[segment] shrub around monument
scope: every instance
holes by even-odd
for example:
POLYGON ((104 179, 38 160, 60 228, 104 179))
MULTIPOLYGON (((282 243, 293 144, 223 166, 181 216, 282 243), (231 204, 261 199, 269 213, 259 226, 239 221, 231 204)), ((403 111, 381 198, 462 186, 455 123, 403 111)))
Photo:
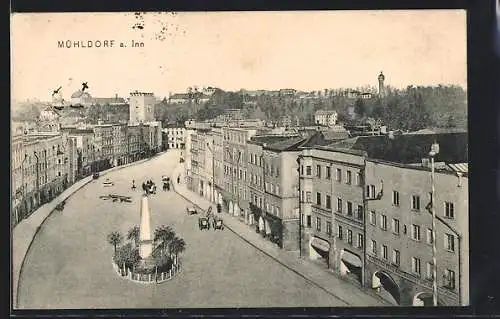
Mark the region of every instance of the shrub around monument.
POLYGON ((116 252, 113 259, 114 261, 120 269, 126 268, 127 269, 135 269, 139 263, 141 259, 138 248, 137 247, 133 247, 131 243, 127 243, 119 247, 116 252))

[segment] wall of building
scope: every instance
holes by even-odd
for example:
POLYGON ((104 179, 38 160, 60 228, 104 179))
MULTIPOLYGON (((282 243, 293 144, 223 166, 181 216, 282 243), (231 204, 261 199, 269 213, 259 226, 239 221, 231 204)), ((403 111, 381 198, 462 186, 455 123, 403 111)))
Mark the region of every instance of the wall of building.
POLYGON ((143 122, 143 123, 147 122, 154 121, 154 105, 156 104, 156 100, 153 94, 154 93, 132 92, 129 98, 130 111, 130 115, 129 124, 137 124, 143 122))
MULTIPOLYGON (((366 183, 380 189, 383 180, 383 196, 381 200, 370 201, 367 210, 367 217, 373 211, 376 215, 376 224, 368 218, 367 225, 367 243, 376 240, 379 251, 377 255, 369 250, 371 269, 369 279, 373 272, 382 270, 394 278, 400 289, 403 303, 411 304, 414 294, 421 292, 432 293, 432 281, 427 278, 427 262, 432 263, 432 248, 430 231, 432 227, 432 215, 425 207, 430 201, 431 183, 429 170, 402 167, 369 161, 366 167, 366 183), (391 255, 394 249, 400 251, 400 266, 392 264, 391 255), (389 252, 388 260, 383 259, 380 252, 381 245, 387 245, 389 252), (420 227, 420 240, 413 239, 412 230, 414 224, 420 227), (420 274, 416 273, 413 268, 412 257, 420 259, 420 274), (388 222, 388 231, 381 229, 380 221, 382 215, 386 215, 388 222), (420 196, 419 209, 412 208, 413 196, 420 196), (394 232, 392 219, 399 220, 399 233, 394 232), (399 206, 394 204, 393 191, 399 192, 399 206)), ((434 199, 436 214, 441 221, 436 221, 437 274, 440 302, 449 305, 458 305, 458 295, 460 286, 462 303, 467 305, 469 297, 468 276, 468 179, 462 177, 459 186, 459 180, 457 176, 450 173, 437 173, 435 180, 435 195, 434 199), (443 288, 444 280, 443 275, 446 268, 454 271, 456 280, 455 289, 443 288), (454 218, 446 218, 445 202, 454 203, 454 218), (454 252, 450 252, 447 248, 446 234, 454 235, 454 252), (454 229, 462 238, 460 245, 458 238, 450 228, 454 229)))

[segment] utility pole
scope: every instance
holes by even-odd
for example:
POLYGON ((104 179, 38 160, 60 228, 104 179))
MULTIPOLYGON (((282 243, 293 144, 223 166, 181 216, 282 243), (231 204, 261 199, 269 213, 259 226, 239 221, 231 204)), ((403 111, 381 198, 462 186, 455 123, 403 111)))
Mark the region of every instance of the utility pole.
POLYGON ((301 165, 300 160, 301 156, 299 154, 296 161, 298 165, 297 169, 299 184, 298 182, 299 200, 299 258, 302 258, 302 202, 303 200, 301 190, 301 165))
POLYGON ((435 307, 438 305, 437 298, 438 291, 437 290, 437 268, 436 245, 436 225, 435 221, 436 217, 435 210, 435 205, 433 204, 433 200, 435 197, 435 162, 434 164, 435 157, 439 152, 439 146, 436 142, 431 145, 431 151, 428 153, 431 158, 431 198, 432 220, 432 242, 433 264, 433 304, 435 307))

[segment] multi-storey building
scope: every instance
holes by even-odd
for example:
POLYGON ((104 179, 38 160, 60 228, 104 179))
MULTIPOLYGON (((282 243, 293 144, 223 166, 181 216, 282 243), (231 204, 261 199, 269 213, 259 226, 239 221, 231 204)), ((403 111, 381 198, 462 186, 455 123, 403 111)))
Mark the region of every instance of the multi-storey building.
POLYGON ((90 175, 94 168, 93 165, 100 158, 96 154, 96 148, 94 144, 94 130, 90 128, 62 127, 61 132, 65 133, 75 138, 76 142, 77 154, 77 172, 75 178, 78 179, 90 175))
POLYGON ((19 212, 23 196, 23 187, 21 175, 22 173, 21 169, 25 154, 23 142, 23 134, 17 134, 12 136, 11 145, 11 170, 12 174, 11 179, 11 183, 12 215, 12 225, 16 224, 19 219, 19 212))
POLYGON ((104 124, 100 123, 100 124, 94 126, 94 135, 95 147, 97 148, 96 153, 98 154, 97 165, 99 171, 109 168, 112 166, 114 154, 113 137, 113 124, 104 124))
POLYGON ((167 141, 166 142, 167 147, 171 149, 184 149, 185 147, 185 133, 186 129, 184 127, 174 124, 167 124, 165 128, 163 128, 163 132, 167 133, 166 134, 167 141))
POLYGON ((79 167, 78 164, 78 151, 77 144, 78 144, 77 137, 70 135, 66 137, 66 142, 64 151, 65 155, 64 160, 68 162, 67 169, 67 183, 70 185, 74 183, 78 178, 79 167))
POLYGON ((40 205, 45 203, 51 200, 60 193, 68 184, 68 167, 69 163, 63 151, 65 142, 61 134, 31 134, 23 136, 24 152, 24 157, 21 163, 21 183, 23 186, 24 197, 21 211, 22 215, 18 220, 25 218, 35 209, 40 205))
POLYGON ((326 126, 332 126, 336 125, 338 116, 337 112, 333 110, 317 110, 315 114, 315 124, 318 124, 326 126))
POLYGON ((249 224, 255 224, 256 230, 264 236, 286 250, 298 250, 298 236, 298 190, 299 182, 297 168, 297 156, 300 152, 299 146, 307 140, 299 136, 292 137, 288 136, 254 136, 248 143, 248 173, 247 184, 250 200, 249 224))
POLYGON ((129 102, 130 109, 129 110, 129 124, 135 125, 136 124, 149 122, 154 121, 154 106, 156 103, 156 99, 153 93, 147 93, 135 91, 130 93, 129 102))
POLYGON ((467 173, 466 166, 467 158, 467 133, 438 134, 389 136, 366 136, 349 139, 327 146, 321 146, 304 150, 300 157, 301 171, 301 212, 306 244, 305 251, 313 259, 323 258, 330 268, 338 268, 343 275, 350 273, 359 279, 361 283, 378 290, 385 289, 386 295, 392 295, 393 302, 403 305, 422 305, 432 303, 432 282, 435 277, 438 285, 438 302, 442 305, 466 305, 468 301, 468 250, 467 173), (442 147, 436 157, 436 172, 433 180, 429 167, 428 152, 435 141, 442 147), (433 274, 433 244, 437 245, 437 278, 433 274), (433 205, 436 211, 436 229, 433 237, 432 215, 430 210, 433 205), (430 195, 434 179, 434 196, 430 195))
POLYGON ((162 150, 162 131, 161 122, 157 121, 152 121, 144 124, 142 127, 143 140, 146 142, 145 146, 149 152, 156 153, 162 150))
POLYGON ((249 208, 249 198, 246 186, 248 157, 247 146, 247 141, 259 131, 254 128, 236 128, 222 127, 223 137, 223 155, 224 169, 226 181, 224 186, 223 199, 223 203, 228 210, 230 214, 244 218, 245 222, 248 222, 249 208))
POLYGON ((123 165, 126 161, 127 154, 126 131, 127 125, 124 123, 116 123, 112 125, 112 137, 113 153, 112 162, 113 166, 123 165))
POLYGON ((363 251, 364 243, 363 186, 362 172, 364 160, 363 152, 347 151, 332 151, 327 147, 317 146, 313 149, 304 150, 300 157, 301 193, 301 209, 303 217, 301 221, 304 228, 305 239, 302 243, 306 254, 312 259, 322 259, 329 268, 339 269, 342 274, 352 273, 357 280, 363 283, 363 251))
POLYGON ((433 263, 432 244, 435 239, 437 259, 438 305, 469 305, 468 273, 468 180, 466 172, 458 172, 447 165, 439 165, 434 177, 435 195, 432 201, 432 188, 429 167, 422 167, 372 160, 366 162, 366 177, 368 197, 373 197, 372 189, 383 188, 383 195, 379 200, 368 201, 366 232, 369 239, 367 250, 367 280, 371 280, 373 289, 382 287, 392 294, 397 303, 408 305, 432 305, 433 263), (432 234, 432 204, 436 212, 435 235, 432 234))
POLYGON ((214 179, 215 197, 214 195, 215 202, 222 205, 222 196, 224 181, 224 165, 223 152, 224 148, 223 141, 223 128, 212 128, 211 133, 213 144, 209 149, 209 150, 213 151, 214 171, 214 179))
POLYGON ((128 156, 127 162, 131 163, 137 160, 141 157, 141 152, 143 151, 142 132, 140 125, 128 125, 126 129, 126 147, 128 156))
POLYGON ((206 153, 206 144, 208 139, 207 130, 199 130, 191 134, 190 148, 189 150, 191 154, 190 159, 191 164, 190 167, 190 171, 187 176, 188 179, 187 184, 189 188, 193 191, 197 193, 201 196, 205 197, 207 193, 207 186, 206 173, 205 169, 207 168, 206 153))

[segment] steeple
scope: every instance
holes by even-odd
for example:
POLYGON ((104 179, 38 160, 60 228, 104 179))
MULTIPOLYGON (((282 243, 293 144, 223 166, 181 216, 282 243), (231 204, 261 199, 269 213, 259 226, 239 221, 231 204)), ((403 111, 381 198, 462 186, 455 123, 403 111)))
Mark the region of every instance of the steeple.
POLYGON ((140 244, 139 251, 141 258, 145 259, 151 255, 152 251, 152 237, 151 232, 150 213, 148 200, 148 196, 143 196, 141 203, 141 213, 140 211, 141 217, 140 232, 139 236, 140 244))
POLYGON ((385 94, 385 89, 384 84, 385 76, 384 76, 382 71, 381 71, 378 77, 378 95, 380 96, 384 96, 385 94))

